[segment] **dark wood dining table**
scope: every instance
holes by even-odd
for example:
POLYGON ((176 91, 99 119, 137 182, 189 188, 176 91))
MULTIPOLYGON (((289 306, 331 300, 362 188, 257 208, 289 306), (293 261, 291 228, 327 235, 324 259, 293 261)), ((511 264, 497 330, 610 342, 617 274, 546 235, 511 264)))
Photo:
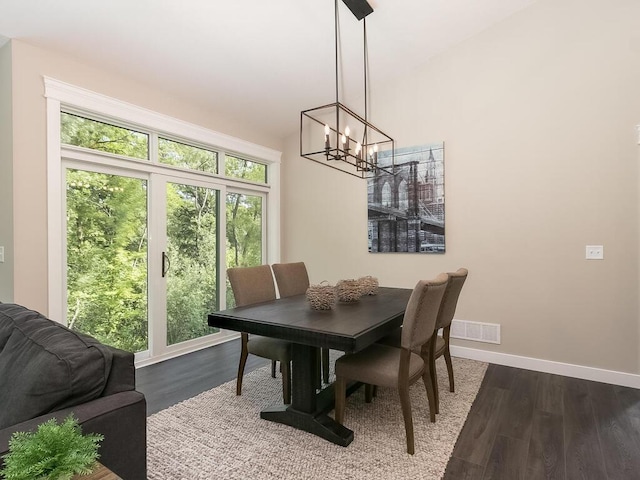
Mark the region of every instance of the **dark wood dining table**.
POLYGON ((338 302, 329 310, 319 311, 311 309, 304 294, 262 303, 215 312, 208 315, 209 326, 292 341, 292 401, 290 405, 278 404, 261 411, 261 418, 289 425, 314 434, 339 445, 346 446, 353 440, 353 432, 327 415, 334 405, 333 384, 319 391, 318 364, 319 347, 350 353, 359 351, 390 333, 402 324, 405 309, 412 290, 399 288, 379 288, 377 295, 363 296, 359 301, 351 303, 338 302))

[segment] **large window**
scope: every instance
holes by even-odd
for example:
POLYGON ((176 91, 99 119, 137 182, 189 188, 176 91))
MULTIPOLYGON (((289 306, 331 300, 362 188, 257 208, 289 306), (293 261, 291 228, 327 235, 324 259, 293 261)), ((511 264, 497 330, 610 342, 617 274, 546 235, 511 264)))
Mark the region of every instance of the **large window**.
MULTIPOLYGON (((59 129, 57 137, 48 136, 53 146, 58 140, 62 156, 55 159, 50 154, 50 185, 55 185, 57 175, 62 186, 61 197, 50 196, 50 203, 60 205, 60 215, 50 215, 50 257, 56 257, 56 244, 62 244, 66 257, 50 263, 50 288, 53 310, 58 304, 69 326, 117 347, 136 352, 138 364, 156 361, 236 336, 235 332, 222 332, 207 326, 207 313, 233 305, 226 278, 226 268, 238 265, 254 265, 277 261, 278 246, 268 232, 277 232, 278 224, 267 224, 268 211, 277 212, 277 197, 270 196, 278 189, 279 153, 193 126, 191 130, 182 122, 175 121, 175 132, 167 128, 173 119, 145 113, 111 99, 94 98, 90 109, 82 105, 84 95, 66 102, 56 99, 56 81, 47 81, 49 119, 54 120, 53 110, 58 111, 59 129), (94 107, 103 100, 108 116, 94 107), (122 106, 122 116, 114 116, 114 106, 122 106), (55 282, 56 271, 62 278, 55 282)), ((270 216, 277 223, 278 214, 270 216)))

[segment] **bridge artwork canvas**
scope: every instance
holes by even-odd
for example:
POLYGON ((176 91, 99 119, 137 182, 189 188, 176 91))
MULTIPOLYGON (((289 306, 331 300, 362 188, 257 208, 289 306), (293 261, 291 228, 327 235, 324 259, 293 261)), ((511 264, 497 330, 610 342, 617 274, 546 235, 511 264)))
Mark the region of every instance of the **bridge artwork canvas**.
MULTIPOLYGON (((368 178, 368 239, 369 251, 373 253, 386 252, 445 253, 445 206, 444 183, 444 143, 438 143, 397 149, 395 155, 393 174, 380 170, 374 175, 368 178)), ((378 155, 378 165, 383 166, 392 166, 391 151, 380 151, 378 155)))

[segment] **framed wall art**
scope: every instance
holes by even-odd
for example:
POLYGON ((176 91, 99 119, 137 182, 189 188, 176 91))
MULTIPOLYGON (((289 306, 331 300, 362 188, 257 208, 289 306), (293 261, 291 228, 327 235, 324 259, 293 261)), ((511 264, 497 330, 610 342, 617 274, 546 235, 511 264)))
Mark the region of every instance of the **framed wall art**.
POLYGON ((396 149, 393 163, 391 159, 391 151, 378 152, 378 163, 382 166, 393 165, 393 173, 379 170, 367 180, 368 210, 368 239, 369 251, 373 253, 398 252, 441 254, 445 252, 445 203, 444 180, 444 142, 419 146, 396 149))

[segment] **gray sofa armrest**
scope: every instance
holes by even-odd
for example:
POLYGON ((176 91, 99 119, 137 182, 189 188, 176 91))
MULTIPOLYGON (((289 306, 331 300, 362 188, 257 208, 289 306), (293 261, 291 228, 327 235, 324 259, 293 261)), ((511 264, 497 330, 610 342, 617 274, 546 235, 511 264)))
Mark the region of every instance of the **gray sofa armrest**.
MULTIPOLYGON (((125 480, 146 480, 146 402, 143 394, 134 390, 130 390, 99 398, 79 405, 43 415, 27 421, 0 430, 0 456, 4 456, 8 451, 8 444, 12 434, 18 431, 34 431, 38 425, 52 418, 62 420, 72 413, 82 427, 83 433, 99 433, 105 436, 99 450, 100 457, 99 461, 125 480)), ((0 465, 4 464, 0 457, 0 465)))
POLYGON ((110 347, 112 354, 112 360, 110 372, 107 382, 101 396, 107 396, 119 392, 135 389, 135 377, 134 354, 130 352, 110 347))

